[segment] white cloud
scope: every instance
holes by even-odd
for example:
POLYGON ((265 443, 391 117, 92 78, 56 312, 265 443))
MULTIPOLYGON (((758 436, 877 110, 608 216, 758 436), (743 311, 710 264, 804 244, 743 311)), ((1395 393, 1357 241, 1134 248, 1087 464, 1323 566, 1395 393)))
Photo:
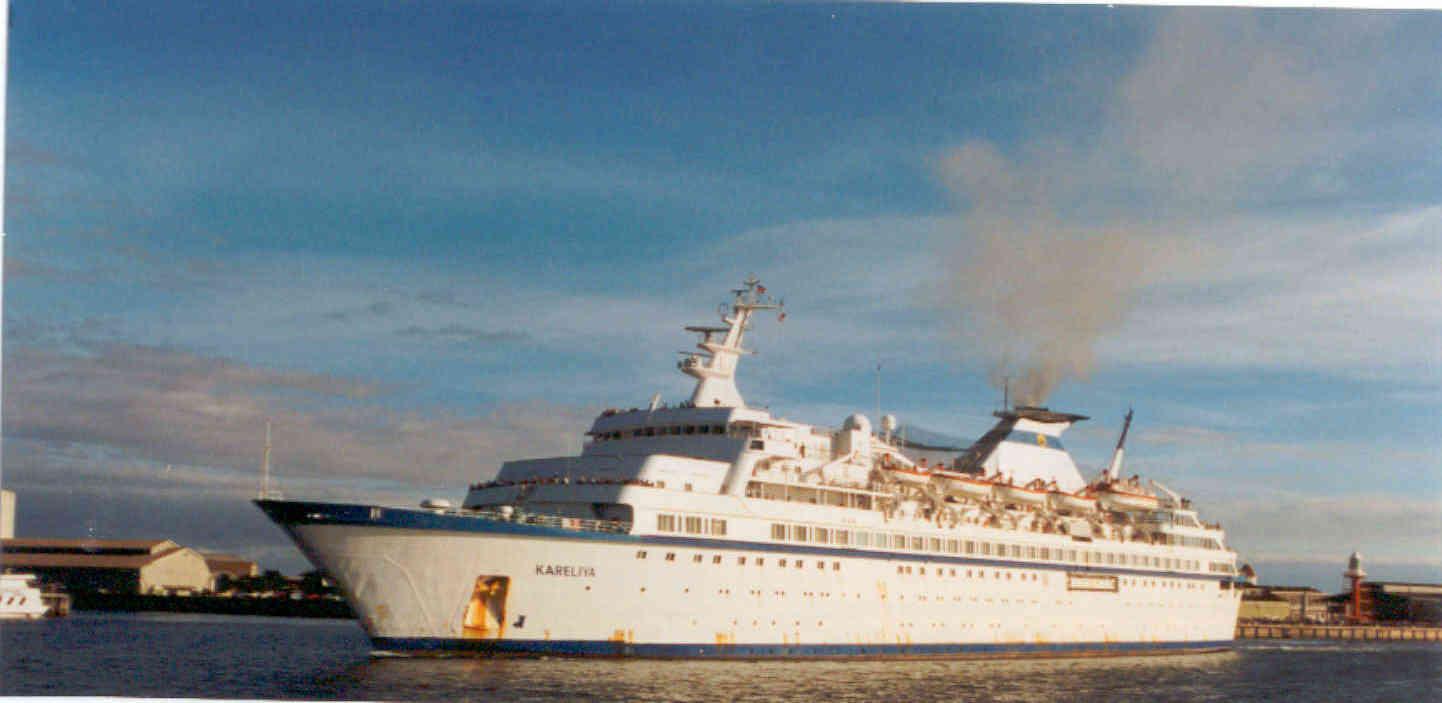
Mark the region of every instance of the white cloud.
POLYGON ((154 462, 223 467, 255 466, 266 420, 275 423, 275 462, 294 475, 337 475, 389 477, 425 481, 473 481, 492 474, 503 460, 573 452, 578 449, 588 413, 574 406, 536 401, 497 405, 480 415, 391 410, 392 396, 380 395, 368 384, 312 374, 276 371, 165 349, 112 344, 90 353, 12 347, 7 357, 6 436, 41 441, 60 448, 69 444, 98 446, 154 462))

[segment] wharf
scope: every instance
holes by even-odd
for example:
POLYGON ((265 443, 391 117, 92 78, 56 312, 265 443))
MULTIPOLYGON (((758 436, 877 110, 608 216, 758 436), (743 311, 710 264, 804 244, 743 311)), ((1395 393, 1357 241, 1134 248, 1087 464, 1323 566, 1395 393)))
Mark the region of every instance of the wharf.
POLYGON ((1240 639, 1317 639, 1373 641, 1442 641, 1442 627, 1432 627, 1408 625, 1385 626, 1367 625, 1335 625, 1239 623, 1235 635, 1240 639))

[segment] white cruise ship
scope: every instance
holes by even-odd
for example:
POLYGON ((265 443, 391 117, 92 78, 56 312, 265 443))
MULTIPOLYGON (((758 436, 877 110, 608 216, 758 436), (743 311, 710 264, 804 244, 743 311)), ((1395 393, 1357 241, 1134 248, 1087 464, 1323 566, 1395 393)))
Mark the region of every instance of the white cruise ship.
POLYGON ((964 451, 914 445, 897 436, 895 418, 881 417, 878 431, 859 413, 832 429, 785 420, 745 404, 734 380, 744 335, 759 313, 780 309, 753 276, 722 306, 720 325, 687 327, 700 336, 698 351, 685 354, 678 367, 697 382, 689 402, 601 412, 580 455, 506 462, 495 480, 471 486, 461 507, 430 499, 417 508, 261 499, 256 504, 287 531, 311 561, 337 580, 377 649, 395 651, 678 657, 843 657, 1106 654, 1196 651, 1230 646, 1241 593, 1221 526, 1202 522, 1188 501, 1160 484, 1120 476, 1125 428, 1109 465, 1093 482, 1085 481, 1059 437, 1082 417, 1029 406, 1000 410, 997 425, 964 451))

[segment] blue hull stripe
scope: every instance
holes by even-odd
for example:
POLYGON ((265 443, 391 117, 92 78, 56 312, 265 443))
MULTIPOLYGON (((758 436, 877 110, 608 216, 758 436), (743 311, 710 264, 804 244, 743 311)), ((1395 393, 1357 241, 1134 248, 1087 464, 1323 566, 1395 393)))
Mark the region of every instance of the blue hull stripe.
POLYGON ((759 552, 790 556, 800 554, 831 558, 837 557, 879 559, 910 563, 948 564, 1134 576, 1195 580, 1209 582, 1231 580, 1226 576, 1063 563, 1034 562, 959 556, 935 553, 910 553, 786 543, 767 543, 661 535, 638 535, 580 530, 437 513, 421 510, 339 503, 257 500, 256 504, 282 527, 311 524, 327 524, 435 531, 504 534, 524 537, 599 541, 630 544, 640 547, 679 547, 759 552), (372 517, 373 509, 379 510, 379 517, 372 517))
POLYGON ((823 644, 801 645, 753 644, 631 644, 620 642, 591 640, 496 640, 426 638, 374 638, 373 643, 378 650, 438 654, 587 656, 665 658, 929 658, 982 656, 1110 656, 1217 651, 1232 648, 1231 640, 1151 643, 1133 642, 1118 643, 1012 644, 823 644))

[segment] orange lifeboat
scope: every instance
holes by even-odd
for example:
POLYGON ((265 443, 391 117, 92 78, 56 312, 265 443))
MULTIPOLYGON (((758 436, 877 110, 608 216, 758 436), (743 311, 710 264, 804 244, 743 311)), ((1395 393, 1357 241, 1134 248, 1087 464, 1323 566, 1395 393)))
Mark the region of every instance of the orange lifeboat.
POLYGON ((1044 486, 1039 486, 1034 483, 1025 487, 996 483, 996 496, 1005 502, 1030 507, 1034 506, 1039 507, 1047 504, 1048 492, 1044 486))
POLYGON ((946 494, 956 497, 977 500, 985 500, 992 497, 995 486, 993 482, 980 477, 946 470, 937 470, 932 472, 932 476, 939 479, 946 494))

